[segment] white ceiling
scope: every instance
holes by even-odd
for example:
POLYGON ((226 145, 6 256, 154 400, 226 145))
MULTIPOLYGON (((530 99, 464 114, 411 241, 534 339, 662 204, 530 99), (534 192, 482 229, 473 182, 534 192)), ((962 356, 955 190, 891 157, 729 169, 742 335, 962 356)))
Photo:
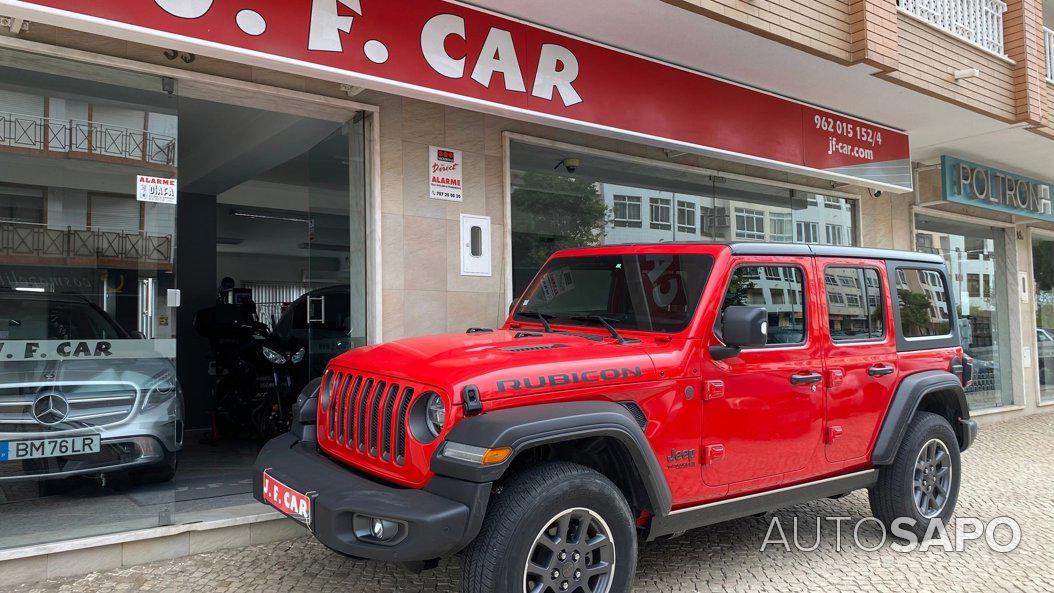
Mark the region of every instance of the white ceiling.
POLYGON ((1001 122, 874 77, 874 69, 865 65, 846 67, 656 0, 581 0, 572 3, 565 0, 472 0, 475 5, 632 51, 905 130, 910 134, 913 160, 933 161, 943 152, 1044 179, 1054 179, 1054 142, 1027 130, 1001 122))

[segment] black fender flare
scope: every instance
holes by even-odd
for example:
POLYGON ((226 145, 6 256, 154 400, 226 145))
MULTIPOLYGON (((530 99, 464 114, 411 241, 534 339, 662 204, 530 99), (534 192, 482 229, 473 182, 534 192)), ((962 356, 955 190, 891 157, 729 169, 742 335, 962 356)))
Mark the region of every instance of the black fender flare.
MULTIPOLYGON (((897 387, 876 440, 871 459, 873 466, 891 465, 908 426, 918 409, 920 403, 927 394, 939 391, 950 391, 955 394, 958 404, 958 418, 964 424, 969 422, 969 407, 960 378, 948 371, 932 370, 908 375, 901 380, 897 387)), ((960 446, 964 450, 969 446, 972 435, 966 426, 961 427, 953 425, 953 431, 966 437, 960 437, 960 446)))
POLYGON ((446 437, 446 441, 484 448, 511 447, 513 452, 504 463, 482 467, 476 464, 443 456, 443 445, 437 449, 431 460, 431 469, 435 474, 472 482, 495 482, 502 476, 517 455, 536 446, 592 437, 613 438, 625 448, 632 460, 656 514, 667 514, 672 507, 672 496, 661 467, 642 430, 630 412, 617 403, 604 401, 585 401, 579 402, 540 404, 500 410, 464 419, 455 425, 446 437))

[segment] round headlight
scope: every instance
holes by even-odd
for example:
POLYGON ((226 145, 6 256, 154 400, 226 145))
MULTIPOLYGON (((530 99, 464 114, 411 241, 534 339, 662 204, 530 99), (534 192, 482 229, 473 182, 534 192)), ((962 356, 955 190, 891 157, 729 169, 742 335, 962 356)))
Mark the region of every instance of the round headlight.
POLYGON ((426 411, 427 423, 427 428, 433 437, 438 437, 445 423, 446 417, 446 412, 445 405, 441 397, 434 392, 428 399, 426 411))
POLYGON ((441 396, 434 391, 426 391, 414 400, 408 416, 408 424, 412 435, 419 443, 426 444, 433 442, 443 430, 447 414, 445 404, 441 396))
POLYGON ((328 410, 334 388, 334 384, 337 380, 337 375, 331 371, 326 374, 322 391, 321 391, 319 404, 321 405, 321 409, 328 410))

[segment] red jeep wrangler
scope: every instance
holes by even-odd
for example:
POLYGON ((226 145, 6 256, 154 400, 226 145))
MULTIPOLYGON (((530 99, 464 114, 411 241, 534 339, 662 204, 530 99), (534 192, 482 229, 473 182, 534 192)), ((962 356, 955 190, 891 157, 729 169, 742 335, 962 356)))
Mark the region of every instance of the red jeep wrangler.
POLYGON ((444 555, 463 554, 462 590, 477 593, 620 593, 632 589, 638 542, 810 500, 867 488, 875 517, 923 535, 930 520, 946 521, 954 510, 960 481, 960 454, 976 437, 963 389, 971 379, 971 360, 963 354, 946 269, 937 256, 871 249, 752 243, 600 246, 559 252, 540 271, 501 329, 407 339, 353 350, 337 358, 298 400, 293 431, 266 444, 256 463, 255 496, 307 525, 326 546, 352 557, 401 561, 422 569, 444 555))

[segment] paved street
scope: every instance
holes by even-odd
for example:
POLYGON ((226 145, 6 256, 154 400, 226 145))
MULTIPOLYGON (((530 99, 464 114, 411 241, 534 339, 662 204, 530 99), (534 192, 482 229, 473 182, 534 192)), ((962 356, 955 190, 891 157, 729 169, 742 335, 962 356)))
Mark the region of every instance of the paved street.
MULTIPOLYGON (((1018 520, 1023 534, 1019 548, 1010 553, 991 552, 982 540, 967 542, 965 553, 947 552, 937 547, 908 553, 892 551, 888 545, 873 553, 855 546, 850 527, 859 519, 870 516, 865 493, 795 507, 776 514, 790 539, 793 517, 799 518, 801 544, 809 547, 815 540, 816 517, 849 516, 841 538, 841 550, 836 550, 835 522, 825 522, 818 550, 786 552, 779 544, 760 552, 773 516, 751 518, 692 532, 678 539, 648 544, 642 548, 636 592, 675 593, 706 591, 757 591, 974 592, 1054 591, 1054 426, 1054 415, 1049 415, 983 427, 977 445, 964 455, 964 476, 958 510, 959 517, 977 517, 984 521, 1003 515, 1018 520)), ((436 570, 416 576, 395 565, 349 560, 330 552, 308 538, 294 541, 226 551, 16 588, 17 593, 154 591, 180 593, 191 591, 262 593, 295 592, 390 592, 457 591, 459 578, 457 561, 447 561, 436 570)), ((860 530, 865 547, 881 543, 875 524, 866 522, 860 530)), ((996 540, 1004 543, 1009 530, 999 529, 996 540)))

